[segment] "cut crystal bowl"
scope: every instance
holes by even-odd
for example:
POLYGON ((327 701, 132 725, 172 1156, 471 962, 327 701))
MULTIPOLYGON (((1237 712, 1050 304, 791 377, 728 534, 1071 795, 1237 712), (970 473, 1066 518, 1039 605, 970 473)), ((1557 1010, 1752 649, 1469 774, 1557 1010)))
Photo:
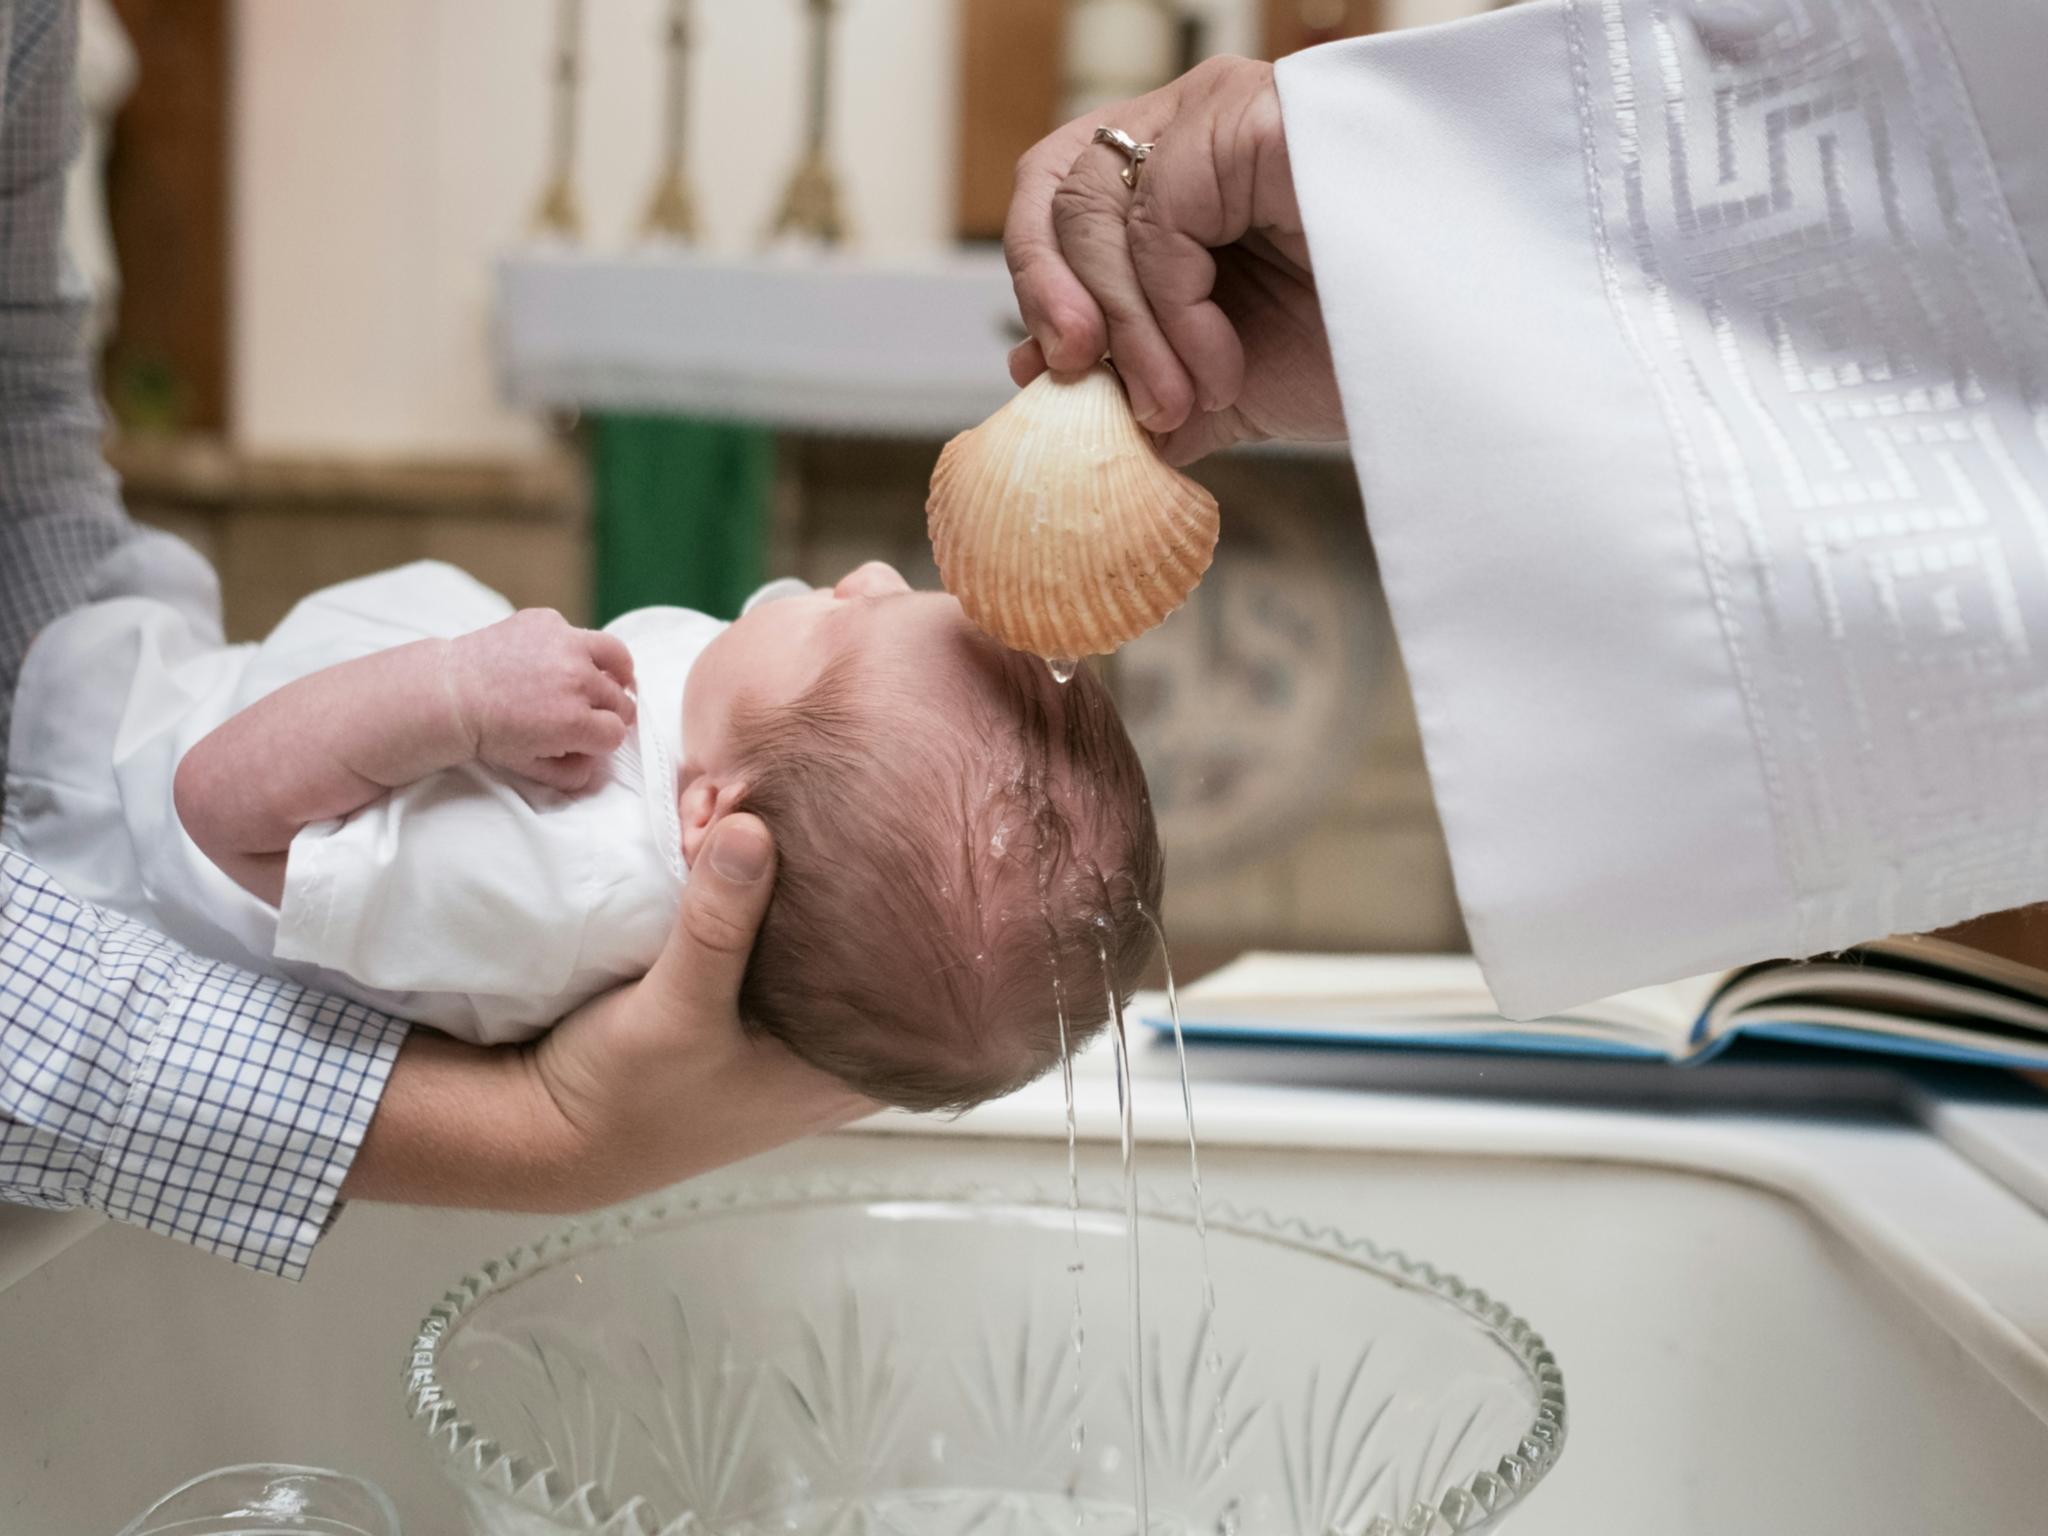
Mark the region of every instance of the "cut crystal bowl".
POLYGON ((1133 1372, 1128 1233, 1121 1192, 1084 1187, 1078 1209, 1059 1191, 887 1184, 771 1186, 695 1198, 678 1191, 553 1235, 467 1276, 423 1321, 406 1368, 410 1412, 436 1448, 479 1536, 1127 1536, 1138 1531, 1140 1444, 1149 1536, 1420 1536, 1493 1529, 1550 1470, 1565 1440, 1562 1375, 1541 1337, 1502 1303, 1431 1266, 1327 1228, 1212 1204, 1204 1240, 1191 1206, 1139 1202, 1143 1369, 1133 1372))

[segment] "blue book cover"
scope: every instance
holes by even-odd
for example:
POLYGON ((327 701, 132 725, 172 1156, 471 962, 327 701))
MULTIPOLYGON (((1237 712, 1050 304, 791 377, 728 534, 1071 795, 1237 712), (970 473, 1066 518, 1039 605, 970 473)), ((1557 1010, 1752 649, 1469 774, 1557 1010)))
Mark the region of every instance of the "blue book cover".
MULTIPOLYGON (((1596 1056, 1691 1063, 1710 1058, 1739 1036, 1955 1062, 2048 1069, 2048 973, 1938 939, 1895 939, 1812 960, 1773 962, 1618 995, 1532 1023, 1506 1020, 1495 1009, 1479 968, 1470 956, 1250 954, 1182 990, 1182 1026, 1188 1038, 1596 1056)), ((1162 998, 1148 998, 1140 1015, 1146 1025, 1164 1031, 1172 1026, 1162 998)))

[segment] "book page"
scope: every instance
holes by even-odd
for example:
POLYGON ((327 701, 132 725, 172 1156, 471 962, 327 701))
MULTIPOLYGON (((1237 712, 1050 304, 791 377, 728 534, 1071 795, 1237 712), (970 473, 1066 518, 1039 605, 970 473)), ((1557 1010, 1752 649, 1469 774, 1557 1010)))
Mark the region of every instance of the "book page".
POLYGON ((1701 1044, 1754 1024, 1790 1021, 1796 1010, 1819 1007, 1836 1016, 1854 1016, 1863 1030, 1911 1036, 1922 1025, 1950 1032, 1975 1030, 1988 1040, 2031 1036, 2048 1046, 2048 995, 2026 989, 2028 976, 2048 981, 2026 967, 1984 955, 1990 966, 1965 972, 1929 951, 1958 949, 1935 941, 1912 940, 1862 946, 1837 958, 1761 966, 1734 976, 1713 1000, 1701 1044))
POLYGON ((1183 1021, 1191 1028, 1365 1039, 1520 1035, 1612 1043, 1669 1056, 1681 1050, 1719 978, 1701 978, 1626 993, 1532 1023, 1512 1022, 1498 1014, 1477 963, 1468 955, 1325 955, 1254 952, 1182 990, 1183 1021))
POLYGON ((1909 963, 1945 969, 2037 1000, 2048 1008, 2048 972, 2010 958, 1934 937, 1915 936, 1887 939, 1860 946, 1857 952, 1880 958, 1895 957, 1909 963))

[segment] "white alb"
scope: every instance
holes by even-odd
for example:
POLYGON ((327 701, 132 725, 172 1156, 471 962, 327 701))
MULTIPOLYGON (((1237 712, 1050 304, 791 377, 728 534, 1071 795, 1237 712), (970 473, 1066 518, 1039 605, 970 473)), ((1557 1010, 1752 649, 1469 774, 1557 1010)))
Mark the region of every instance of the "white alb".
POLYGON ((1277 71, 1290 151, 1364 494, 1473 941, 1503 1009, 1525 1017, 1628 988, 1770 956, 1801 955, 2048 898, 2048 89, 2048 5, 1998 0, 1543 0, 1464 23, 1314 50, 1277 71))

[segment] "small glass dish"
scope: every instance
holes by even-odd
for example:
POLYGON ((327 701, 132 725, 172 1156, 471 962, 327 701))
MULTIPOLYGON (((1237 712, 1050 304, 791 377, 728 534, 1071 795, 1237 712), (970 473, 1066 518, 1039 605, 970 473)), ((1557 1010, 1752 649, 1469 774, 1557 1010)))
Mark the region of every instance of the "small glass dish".
POLYGON ((360 1478, 327 1469, 283 1464, 244 1464, 216 1469, 179 1486, 122 1530, 121 1536, 401 1536, 396 1512, 382 1491, 360 1478))
MULTIPOLYGON (((1077 1213, 1061 1191, 864 1183, 664 1196, 563 1231, 469 1275, 423 1321, 406 1372, 410 1412, 437 1449, 479 1536, 1076 1536, 1127 1536, 1136 1529, 1128 1247, 1121 1191, 1086 1187, 1077 1213)), ((1203 1244, 1190 1208, 1144 1199, 1139 1224, 1144 1300, 1143 1430, 1151 1531, 1207 1536, 1420 1536, 1490 1529, 1546 1475, 1564 1445, 1562 1374, 1542 1338, 1503 1304, 1432 1267, 1330 1229, 1212 1203, 1205 1247, 1217 1305, 1205 1307, 1203 1244)))

